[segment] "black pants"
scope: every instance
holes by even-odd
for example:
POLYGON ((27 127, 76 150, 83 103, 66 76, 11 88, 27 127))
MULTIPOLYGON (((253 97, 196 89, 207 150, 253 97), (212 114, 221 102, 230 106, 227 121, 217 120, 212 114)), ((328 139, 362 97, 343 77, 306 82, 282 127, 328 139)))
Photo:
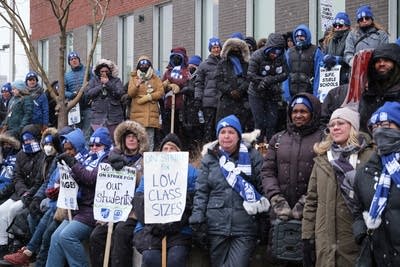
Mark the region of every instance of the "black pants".
MULTIPOLYGON (((133 234, 134 228, 136 224, 136 220, 129 218, 124 222, 118 222, 114 227, 112 237, 110 261, 109 266, 114 267, 118 267, 133 266, 132 258, 133 254, 133 234)), ((90 251, 91 267, 102 267, 103 263, 107 233, 108 225, 104 224, 105 225, 97 225, 91 234, 90 239, 90 251)))

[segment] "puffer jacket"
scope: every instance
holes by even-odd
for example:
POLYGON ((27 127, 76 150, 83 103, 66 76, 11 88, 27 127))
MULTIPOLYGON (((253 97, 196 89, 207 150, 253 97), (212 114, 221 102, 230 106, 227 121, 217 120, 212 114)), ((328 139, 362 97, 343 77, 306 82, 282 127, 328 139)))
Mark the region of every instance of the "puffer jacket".
POLYGON ((217 88, 215 77, 215 72, 217 65, 221 58, 210 54, 206 60, 200 64, 196 71, 195 90, 194 94, 194 98, 202 100, 202 107, 216 108, 218 104, 219 92, 217 88))
POLYGON ((13 96, 9 103, 8 113, 4 121, 3 120, 2 126, 6 126, 7 132, 18 139, 20 138, 20 134, 23 127, 31 123, 32 119, 33 109, 33 101, 30 95, 24 95, 19 97, 13 96))

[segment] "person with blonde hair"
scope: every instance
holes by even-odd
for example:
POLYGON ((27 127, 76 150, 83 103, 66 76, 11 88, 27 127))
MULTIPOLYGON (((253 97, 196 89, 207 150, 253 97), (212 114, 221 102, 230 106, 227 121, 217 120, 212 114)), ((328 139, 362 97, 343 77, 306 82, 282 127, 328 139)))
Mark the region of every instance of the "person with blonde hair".
POLYGON ((314 165, 311 173, 303 213, 302 232, 304 259, 304 266, 354 266, 359 249, 352 235, 352 225, 353 221, 352 214, 356 204, 353 187, 356 170, 361 164, 366 162, 372 153, 372 143, 367 135, 359 132, 359 124, 360 118, 359 113, 347 107, 336 109, 332 114, 328 126, 329 133, 324 140, 314 145, 314 150, 317 156, 314 160, 314 165))

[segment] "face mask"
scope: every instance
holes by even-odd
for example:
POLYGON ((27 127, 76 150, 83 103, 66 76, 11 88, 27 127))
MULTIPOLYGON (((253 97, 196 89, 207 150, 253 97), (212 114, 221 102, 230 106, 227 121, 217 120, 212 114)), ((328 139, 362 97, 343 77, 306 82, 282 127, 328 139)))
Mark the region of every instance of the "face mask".
POLYGON ((146 73, 148 71, 149 67, 148 65, 140 65, 139 68, 140 71, 146 73))
POLYGON ((176 55, 172 58, 173 67, 174 66, 180 66, 182 64, 182 60, 180 56, 176 55))
POLYGON ((56 152, 55 148, 51 145, 44 145, 44 151, 46 155, 47 156, 51 156, 56 154, 56 152))

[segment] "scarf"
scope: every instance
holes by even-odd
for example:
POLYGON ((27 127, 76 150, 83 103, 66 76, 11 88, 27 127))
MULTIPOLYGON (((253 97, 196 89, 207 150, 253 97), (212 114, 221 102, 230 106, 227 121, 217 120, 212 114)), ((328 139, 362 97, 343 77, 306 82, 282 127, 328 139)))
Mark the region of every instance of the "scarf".
POLYGON ((25 152, 27 154, 32 154, 37 152, 41 150, 40 146, 38 142, 32 142, 28 144, 23 144, 22 146, 23 152, 25 152))
POLYGON ((87 170, 91 171, 99 165, 99 164, 102 160, 107 154, 105 150, 100 151, 95 153, 89 153, 88 157, 86 159, 83 163, 83 164, 87 170))
POLYGON ((229 154, 220 148, 221 157, 219 158, 219 162, 222 173, 228 183, 245 201, 251 202, 255 202, 261 199, 261 194, 257 192, 253 185, 244 179, 243 176, 251 176, 251 163, 247 147, 242 143, 240 143, 239 154, 239 158, 236 165, 232 160, 230 160, 229 154))
POLYGON ((36 86, 32 88, 28 88, 30 94, 33 100, 34 98, 34 100, 38 97, 44 92, 44 90, 38 83, 36 86))
POLYGON ((171 77, 171 78, 179 80, 183 79, 182 68, 181 66, 177 66, 173 68, 170 75, 171 77))
POLYGON ((142 72, 139 68, 137 71, 137 76, 142 80, 146 82, 150 80, 152 78, 153 72, 153 70, 150 66, 149 68, 146 72, 142 72))
POLYGON ((230 61, 233 65, 234 72, 237 77, 243 76, 243 71, 241 63, 239 58, 235 56, 231 55, 229 57, 230 61))
POLYGON ((369 229, 375 229, 379 227, 381 223, 381 217, 383 212, 386 207, 392 180, 396 184, 397 188, 400 188, 400 162, 399 164, 400 154, 396 151, 400 151, 399 147, 400 145, 400 131, 396 129, 378 128, 373 133, 374 140, 376 141, 378 149, 378 154, 380 155, 383 168, 380 177, 374 177, 377 182, 374 196, 371 202, 368 214, 365 214, 364 217, 366 224, 369 229))

